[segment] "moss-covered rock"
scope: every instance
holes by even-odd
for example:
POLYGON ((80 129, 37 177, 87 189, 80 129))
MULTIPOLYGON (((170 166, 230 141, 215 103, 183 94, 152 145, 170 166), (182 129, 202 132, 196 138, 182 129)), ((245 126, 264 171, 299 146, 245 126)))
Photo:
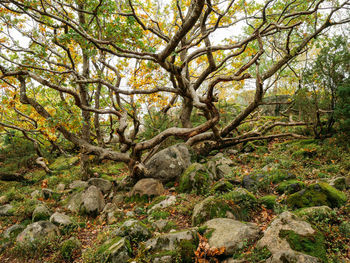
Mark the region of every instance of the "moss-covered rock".
POLYGON ((103 245, 98 248, 97 253, 103 260, 102 262, 109 262, 113 263, 128 262, 132 255, 132 248, 130 243, 128 239, 126 238, 116 237, 114 238, 106 241, 103 245))
POLYGON ((257 200, 255 196, 247 190, 243 188, 238 188, 234 190, 225 194, 221 197, 224 200, 229 201, 233 206, 233 213, 236 219, 241 220, 249 220, 251 216, 250 215, 252 211, 256 208, 257 204, 257 200))
POLYGON ((315 207, 309 207, 300 209, 294 212, 296 215, 304 219, 309 220, 324 220, 332 216, 332 210, 330 207, 326 206, 319 206, 315 207))
POLYGON ((345 194, 331 186, 326 183, 321 182, 321 183, 312 184, 305 189, 293 194, 288 197, 287 202, 288 206, 294 209, 297 208, 309 207, 326 205, 333 208, 342 206, 346 201, 347 199, 345 194))
POLYGON ((305 188, 305 183, 297 180, 292 179, 294 180, 289 180, 281 182, 277 187, 276 189, 279 194, 284 194, 282 193, 291 194, 297 192, 305 188))
POLYGON ((179 186, 178 188, 179 192, 185 192, 190 193, 192 192, 198 194, 204 194, 207 192, 212 180, 206 168, 201 164, 197 163, 193 163, 188 167, 180 177, 179 186))
POLYGON ((317 232, 313 235, 309 235, 305 236, 299 235, 295 232, 291 230, 281 230, 279 234, 279 238, 286 239, 292 249, 299 252, 321 259, 323 262, 327 262, 325 242, 324 236, 319 232, 317 232))
POLYGON ((265 196, 264 196, 260 198, 259 198, 258 202, 262 205, 263 205, 267 208, 269 209, 273 209, 276 203, 277 196, 273 195, 267 195, 265 196))
POLYGON ((144 224, 137 220, 132 219, 123 223, 123 225, 115 231, 114 232, 113 234, 118 236, 125 237, 127 236, 130 240, 135 241, 141 241, 145 240, 151 236, 151 234, 147 227, 144 224))
POLYGON ((44 220, 48 220, 50 218, 51 214, 49 210, 45 205, 41 204, 37 206, 36 207, 33 212, 32 217, 32 221, 34 222, 44 220))
POLYGON ((193 212, 192 219, 192 224, 197 225, 214 218, 232 218, 240 220, 250 220, 250 215, 254 208, 256 208, 257 202, 255 196, 245 189, 241 188, 238 188, 225 194, 220 196, 211 196, 205 199, 196 205, 193 212))
POLYGON ((229 205, 228 201, 221 198, 213 197, 215 196, 211 196, 198 203, 194 208, 192 218, 192 224, 194 225, 198 225, 204 223, 204 222, 214 218, 223 218, 228 217, 234 214, 232 214, 233 210, 231 206, 229 205))
POLYGON ((210 192, 212 194, 219 193, 223 193, 232 191, 234 189, 234 185, 229 182, 229 180, 225 179, 224 179, 217 182, 211 187, 210 192))

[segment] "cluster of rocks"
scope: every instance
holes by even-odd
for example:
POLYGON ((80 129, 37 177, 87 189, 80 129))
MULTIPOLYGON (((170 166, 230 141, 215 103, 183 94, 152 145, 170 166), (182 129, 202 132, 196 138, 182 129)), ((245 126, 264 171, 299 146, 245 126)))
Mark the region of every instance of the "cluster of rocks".
MULTIPOLYGON (((109 234, 108 240, 101 245, 97 252, 107 262, 127 262, 135 256, 133 247, 137 246, 145 251, 144 257, 150 262, 158 263, 165 262, 177 262, 193 256, 193 252, 198 246, 198 234, 205 235, 211 248, 224 248, 221 262, 239 262, 232 257, 249 244, 256 244, 256 248, 269 250, 269 256, 265 262, 275 263, 298 262, 316 263, 324 260, 326 251, 322 242, 323 236, 312 227, 306 220, 314 215, 327 215, 333 208, 342 206, 346 201, 346 195, 340 191, 350 188, 350 179, 346 177, 337 178, 329 182, 318 182, 307 186, 293 175, 288 174, 281 180, 265 173, 244 176, 242 182, 225 176, 232 173, 232 161, 219 153, 205 163, 191 163, 190 151, 183 143, 165 149, 154 155, 145 165, 147 170, 146 177, 138 181, 128 193, 115 194, 115 185, 110 181, 100 178, 92 178, 87 181, 74 181, 67 186, 61 183, 57 185, 56 190, 44 189, 32 193, 33 198, 40 196, 44 198, 61 198, 63 192, 71 195, 64 200, 66 209, 73 213, 77 213, 95 217, 100 215, 100 220, 113 224, 118 223, 119 217, 133 217, 138 213, 144 213, 152 224, 153 231, 141 222, 134 219, 127 220, 117 229, 109 234), (151 216, 157 211, 176 205, 177 197, 171 194, 149 207, 147 211, 139 210, 130 211, 124 215, 124 211, 119 207, 125 198, 136 196, 153 197, 163 195, 166 191, 163 184, 178 181, 179 185, 176 190, 181 193, 209 194, 209 196, 195 205, 192 214, 192 228, 177 231, 169 227, 168 221, 163 219, 155 219, 151 216), (279 180, 276 192, 286 195, 286 204, 290 209, 304 208, 296 213, 284 212, 274 219, 266 230, 262 231, 257 224, 252 223, 252 214, 260 204, 272 209, 277 204, 275 196, 267 196, 257 199, 252 193, 268 182, 273 182, 279 180), (294 243, 300 241, 306 246, 301 248, 294 243), (309 251, 311 247, 319 252, 309 251)), ((58 211, 53 213, 43 204, 39 203, 35 208, 32 215, 33 223, 26 226, 14 225, 5 231, 4 236, 8 238, 16 238, 17 242, 33 242, 40 239, 52 239, 59 235, 63 229, 75 226, 74 221, 67 215, 58 211)), ((0 197, 0 216, 9 216, 13 214, 13 207, 5 197, 0 197)))

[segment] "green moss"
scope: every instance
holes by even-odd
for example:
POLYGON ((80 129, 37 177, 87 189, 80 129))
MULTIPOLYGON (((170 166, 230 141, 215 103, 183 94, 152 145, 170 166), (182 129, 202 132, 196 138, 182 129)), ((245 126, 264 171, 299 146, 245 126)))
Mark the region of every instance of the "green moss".
POLYGON ((58 170, 58 171, 62 170, 66 170, 68 169, 79 162, 79 158, 75 156, 73 157, 69 157, 61 156, 57 158, 56 159, 49 167, 53 170, 58 170))
POLYGON ((318 233, 317 231, 315 235, 303 236, 299 235, 293 231, 289 230, 281 230, 279 234, 280 238, 283 238, 287 240, 292 249, 318 258, 322 260, 323 262, 327 262, 325 242, 324 236, 319 232, 318 233))
POLYGON ((287 181, 281 182, 277 187, 276 189, 279 194, 283 194, 284 193, 289 194, 294 193, 301 190, 301 189, 305 188, 305 183, 301 182, 297 180, 289 180, 287 181))
POLYGON ((194 215, 193 214, 192 221, 193 225, 199 225, 206 221, 207 221, 214 218, 226 217, 226 213, 229 212, 234 212, 234 209, 230 206, 228 201, 224 200, 221 198, 217 198, 212 196, 202 201, 200 212, 194 215))
POLYGON ((224 179, 217 182, 211 187, 210 192, 211 194, 220 193, 228 192, 233 190, 234 189, 234 185, 229 182, 229 181, 224 179))
POLYGON ((326 183, 322 182, 308 186, 307 189, 302 190, 289 196, 287 200, 288 206, 292 208, 299 208, 325 205, 329 206, 333 208, 342 206, 346 201, 347 199, 345 194, 331 186, 326 183))
POLYGON ((179 186, 178 188, 179 192, 183 192, 201 194, 205 194, 210 185, 211 181, 208 172, 203 165, 197 163, 193 163, 195 164, 190 165, 181 176, 180 179, 179 186))
POLYGON ((350 237, 350 222, 346 221, 345 221, 341 223, 339 227, 339 230, 344 237, 349 239, 350 237))
POLYGON ((231 208, 233 214, 234 214, 237 219, 242 220, 249 220, 251 212, 256 208, 257 204, 257 200, 254 195, 247 190, 243 188, 238 188, 226 194, 225 194, 221 197, 222 199, 230 202, 234 204, 231 208))
POLYGON ((259 199, 258 202, 263 205, 267 208, 269 209, 273 209, 276 203, 277 196, 273 195, 266 195, 268 196, 264 196, 259 199))

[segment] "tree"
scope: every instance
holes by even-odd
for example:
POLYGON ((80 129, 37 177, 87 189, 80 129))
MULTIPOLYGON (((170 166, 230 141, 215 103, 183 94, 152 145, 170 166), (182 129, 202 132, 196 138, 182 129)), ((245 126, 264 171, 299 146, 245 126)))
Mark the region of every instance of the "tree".
POLYGON ((196 0, 151 1, 71 0, 44 0, 8 1, 0 2, 1 34, 0 77, 3 95, 1 125, 9 129, 16 129, 24 132, 32 139, 39 134, 58 147, 63 137, 81 149, 84 175, 88 178, 88 155, 95 155, 102 159, 108 159, 128 163, 132 176, 138 164, 142 164, 142 155, 171 137, 181 138, 189 146, 199 146, 200 151, 208 152, 251 140, 290 136, 299 137, 295 133, 266 134, 275 127, 305 125, 305 122, 289 122, 285 120, 276 122, 259 122, 260 126, 243 133, 239 132, 239 128, 263 102, 264 94, 308 47, 321 33, 331 27, 350 22, 349 17, 336 18, 338 14, 349 6, 349 1, 334 1, 268 0, 261 2, 245 0, 240 1, 196 0), (242 89, 248 81, 256 86, 254 98, 245 109, 225 123, 219 122, 221 114, 217 108, 218 95, 231 88, 242 89), (179 111, 179 122, 146 139, 140 138, 140 127, 148 114, 155 111, 168 115, 174 109, 179 111), (104 134, 117 134, 119 149, 114 150, 103 142, 104 134), (194 110, 205 117, 201 123, 195 125, 190 121, 194 110), (229 32, 225 39, 218 41, 223 36, 218 32, 229 32), (241 33, 237 34, 242 23, 246 25, 241 33))
POLYGON ((347 103, 347 93, 348 93, 350 77, 348 73, 350 69, 350 54, 349 43, 346 37, 339 35, 325 41, 324 40, 325 45, 321 48, 321 46, 317 45, 320 50, 318 55, 307 68, 303 76, 303 89, 302 93, 306 94, 307 93, 312 95, 310 96, 304 96, 308 104, 314 106, 309 108, 314 116, 314 130, 316 137, 319 137, 331 134, 333 125, 337 122, 336 115, 340 120, 345 117, 345 125, 346 127, 347 103))

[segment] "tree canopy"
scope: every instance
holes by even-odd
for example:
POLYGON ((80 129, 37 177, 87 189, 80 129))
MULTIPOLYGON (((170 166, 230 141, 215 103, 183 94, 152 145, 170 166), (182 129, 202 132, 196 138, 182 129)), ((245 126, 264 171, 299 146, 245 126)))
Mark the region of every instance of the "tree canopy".
POLYGON ((153 153, 167 138, 178 138, 190 146, 197 146, 206 152, 253 140, 291 136, 300 137, 293 132, 281 133, 267 133, 279 126, 300 126, 308 123, 299 120, 257 121, 258 125, 248 130, 239 130, 244 124, 255 120, 254 113, 259 106, 265 103, 264 96, 284 78, 290 78, 289 82, 292 86, 300 76, 298 60, 315 47, 320 36, 335 27, 348 23, 350 19, 348 12, 350 1, 266 0, 262 1, 240 0, 174 0, 170 1, 132 0, 113 1, 109 0, 34 0, 12 1, 0 1, 0 93, 1 97, 0 116, 0 128, 6 131, 12 129, 19 131, 36 145, 50 144, 62 152, 67 141, 81 149, 83 162, 88 163, 88 155, 127 163, 132 174, 137 164, 145 162, 145 152, 153 153), (219 109, 220 99, 232 97, 231 90, 254 89, 254 98, 235 114, 219 109), (146 137, 143 129, 148 120, 152 127, 156 120, 161 125, 146 137), (166 123, 166 117, 174 113, 178 121, 166 123), (118 143, 112 147, 110 143, 116 134, 118 143))

